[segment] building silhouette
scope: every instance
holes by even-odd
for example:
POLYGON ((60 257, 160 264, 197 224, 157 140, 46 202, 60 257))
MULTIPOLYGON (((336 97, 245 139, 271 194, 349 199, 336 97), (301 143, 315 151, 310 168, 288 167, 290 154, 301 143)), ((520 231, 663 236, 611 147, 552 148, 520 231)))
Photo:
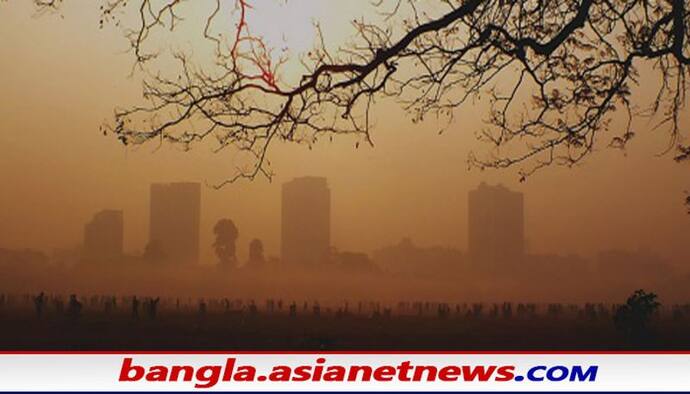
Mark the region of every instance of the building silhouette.
POLYGON ((330 192, 326 178, 316 177, 302 177, 283 184, 282 190, 281 252, 283 261, 288 264, 308 266, 324 263, 328 261, 330 250, 330 192))
POLYGON ((524 252, 524 198, 522 193, 511 191, 502 185, 492 186, 482 182, 477 189, 469 192, 468 229, 469 238, 468 242, 470 259, 475 262, 490 263, 509 263, 523 258, 524 252))
POLYGON ((84 228, 84 257, 90 260, 114 259, 122 257, 123 253, 123 240, 124 236, 123 213, 121 210, 104 210, 95 214, 90 222, 87 223, 84 228))
POLYGON ((150 190, 150 216, 149 245, 154 245, 162 260, 178 264, 194 264, 199 261, 200 239, 201 184, 197 183, 170 183, 168 184, 152 184, 150 190))

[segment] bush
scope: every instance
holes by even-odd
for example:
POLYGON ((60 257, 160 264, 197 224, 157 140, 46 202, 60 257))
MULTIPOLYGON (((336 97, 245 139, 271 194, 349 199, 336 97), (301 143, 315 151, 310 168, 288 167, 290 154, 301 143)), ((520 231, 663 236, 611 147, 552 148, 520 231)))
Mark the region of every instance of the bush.
POLYGON ((648 293, 643 290, 637 290, 628 298, 625 304, 618 307, 614 316, 614 323, 617 329, 625 334, 627 340, 632 343, 641 344, 649 342, 652 338, 652 333, 649 326, 652 317, 661 305, 657 300, 657 295, 653 293, 648 293))

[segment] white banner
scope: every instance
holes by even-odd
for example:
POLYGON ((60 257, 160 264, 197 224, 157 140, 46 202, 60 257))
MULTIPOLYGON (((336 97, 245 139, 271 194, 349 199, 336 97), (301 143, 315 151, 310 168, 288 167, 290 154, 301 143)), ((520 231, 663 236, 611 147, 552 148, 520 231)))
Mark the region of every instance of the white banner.
POLYGON ((211 353, 117 353, 83 352, 79 353, 0 353, 0 390, 5 391, 497 391, 690 391, 690 353, 428 353, 424 352, 394 353, 353 352, 315 353, 294 352, 276 353, 215 352, 211 353))

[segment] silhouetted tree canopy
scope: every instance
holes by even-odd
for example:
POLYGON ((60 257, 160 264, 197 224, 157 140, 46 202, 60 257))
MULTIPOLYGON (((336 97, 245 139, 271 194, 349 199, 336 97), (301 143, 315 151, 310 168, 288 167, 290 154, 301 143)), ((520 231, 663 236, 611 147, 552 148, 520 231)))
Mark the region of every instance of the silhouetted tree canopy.
MULTIPOLYGON (((298 83, 289 84, 279 78, 282 61, 274 61, 262 38, 249 33, 247 12, 250 0, 210 0, 216 7, 205 17, 203 34, 215 47, 215 58, 206 65, 192 64, 188 55, 176 53, 180 77, 169 79, 150 71, 143 87, 148 105, 118 110, 106 129, 126 144, 141 144, 151 140, 178 143, 188 146, 200 140, 215 139, 219 150, 230 148, 249 154, 250 162, 225 182, 271 174, 266 154, 274 140, 313 145, 319 138, 345 134, 361 135, 363 142, 370 142, 370 115, 379 99, 392 96, 419 122, 431 117, 450 123, 457 108, 480 98, 490 104, 480 139, 491 143, 485 154, 471 154, 470 163, 480 168, 501 168, 518 165, 522 179, 547 165, 574 165, 591 153, 597 143, 622 149, 635 134, 631 121, 636 117, 654 117, 654 127, 666 130, 678 161, 690 160, 690 147, 682 146, 685 136, 680 127, 680 117, 686 102, 688 68, 690 64, 690 7, 684 0, 597 0, 519 1, 492 0, 380 1, 377 5, 386 15, 387 24, 353 21, 355 39, 352 44, 336 53, 329 51, 321 33, 316 47, 301 60, 306 70, 298 83), (656 95, 648 106, 641 107, 633 97, 639 94, 639 68, 654 75, 656 95), (229 7, 234 19, 225 17, 229 7), (616 111, 625 115, 614 121, 616 111)), ((182 24, 190 0, 101 0, 102 23, 112 22, 125 7, 136 7, 140 20, 126 31, 137 63, 144 68, 159 52, 149 37, 182 24)), ((62 1, 34 0, 42 8, 56 8, 62 1)))
POLYGON ((219 259, 220 265, 228 267, 235 267, 237 262, 236 255, 236 243, 239 233, 237 228, 232 220, 228 219, 220 219, 214 227, 215 241, 213 245, 216 254, 219 259))
POLYGON ((643 290, 637 290, 628 298, 625 304, 618 307, 614 316, 614 322, 617 329, 625 333, 628 340, 638 343, 643 343, 651 339, 651 333, 649 325, 651 319, 661 305, 657 300, 657 295, 653 293, 648 293, 643 290))

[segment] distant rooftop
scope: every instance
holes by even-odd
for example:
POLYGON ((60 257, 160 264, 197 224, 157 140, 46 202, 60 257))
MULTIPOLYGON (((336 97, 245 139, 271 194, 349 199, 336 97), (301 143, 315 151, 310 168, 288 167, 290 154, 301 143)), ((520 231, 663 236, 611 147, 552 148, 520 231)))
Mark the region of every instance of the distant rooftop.
POLYGON ((96 213, 94 216, 98 217, 103 216, 117 215, 121 215, 123 214, 123 210, 115 209, 105 209, 96 213))
POLYGON ((155 182, 151 184, 153 185, 164 186, 200 186, 200 182, 155 182))
POLYGON ((504 192, 515 193, 519 193, 521 192, 511 190, 502 184, 500 183, 496 185, 491 185, 485 182, 481 182, 476 190, 479 191, 483 191, 504 192))
POLYGON ((200 190, 202 185, 198 182, 172 182, 170 183, 152 183, 151 186, 152 189, 167 189, 188 190, 200 190))
POLYGON ((306 176, 304 177, 299 177, 285 183, 286 185, 289 184, 293 185, 296 184, 304 185, 321 186, 327 187, 327 178, 323 177, 311 176, 306 176))

